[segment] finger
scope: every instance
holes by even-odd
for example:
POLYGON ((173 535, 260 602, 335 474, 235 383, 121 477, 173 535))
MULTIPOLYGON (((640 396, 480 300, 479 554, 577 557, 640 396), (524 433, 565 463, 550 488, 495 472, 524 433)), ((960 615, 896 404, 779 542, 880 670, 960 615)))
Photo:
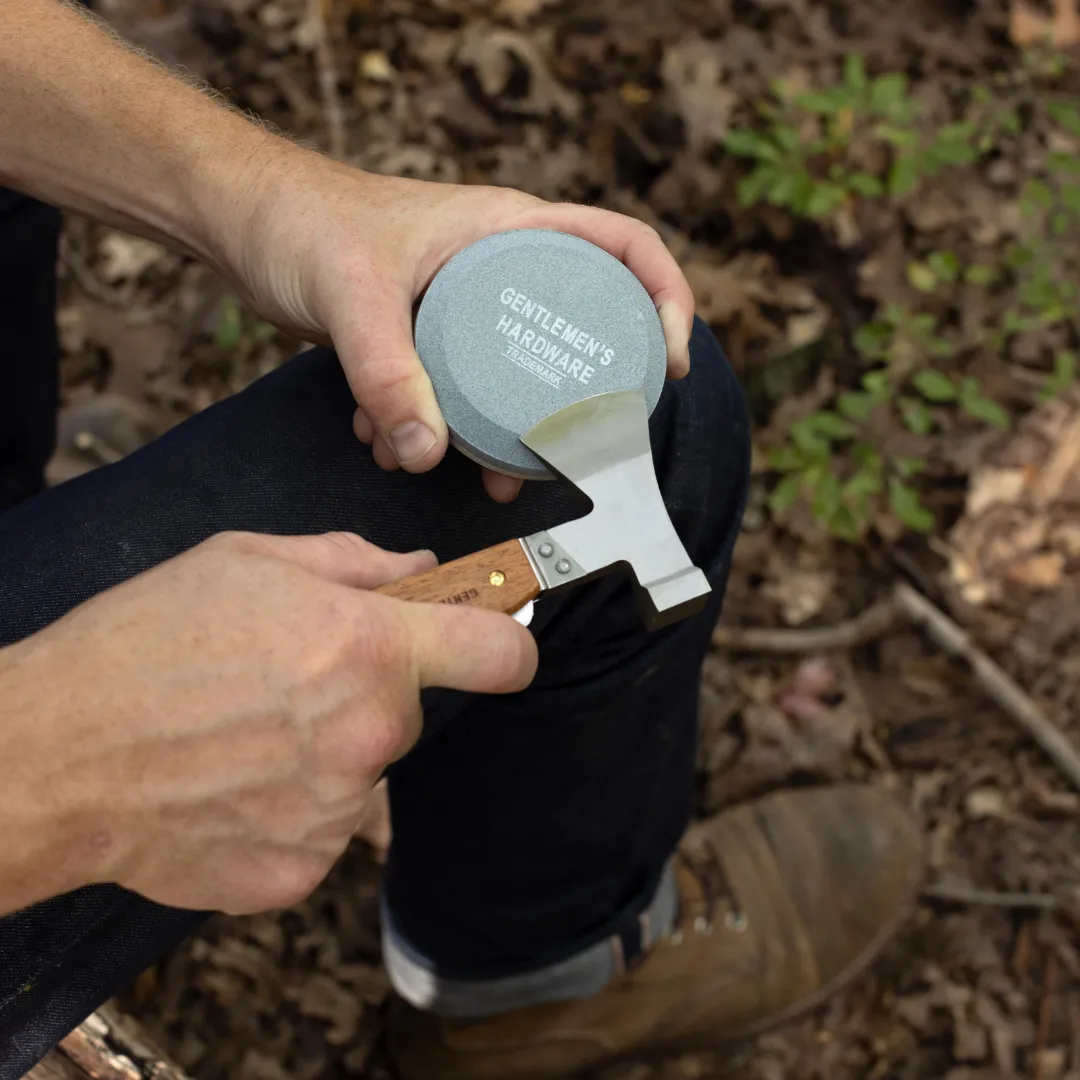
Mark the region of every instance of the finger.
POLYGON ((325 579, 358 588, 372 589, 388 582, 433 568, 438 563, 435 555, 426 549, 401 554, 387 551, 354 534, 346 532, 331 532, 312 536, 252 536, 255 546, 266 553, 296 564, 325 579))
POLYGON ((571 204, 551 204, 525 214, 522 224, 526 227, 545 227, 573 233, 603 248, 620 260, 636 275, 649 293, 660 315, 667 347, 669 376, 680 378, 689 371, 689 340, 693 324, 694 302, 692 291, 677 262, 655 230, 638 220, 608 210, 571 204))
POLYGON ((415 351, 412 332, 410 299, 401 292, 370 298, 361 308, 351 310, 346 322, 335 325, 333 338, 355 399, 392 454, 393 462, 411 472, 424 472, 433 467, 444 455, 448 441, 446 426, 439 410, 430 380, 415 351))
POLYGON ((538 659, 536 643, 529 631, 508 616, 495 612, 471 607, 401 601, 391 601, 399 605, 399 614, 407 620, 414 651, 413 655, 420 687, 441 687, 476 693, 508 693, 525 689, 535 675, 538 659))
POLYGON ((518 496, 523 485, 523 481, 489 469, 482 469, 482 482, 486 492, 495 502, 506 503, 514 501, 518 496))
POLYGON ((394 471, 400 467, 390 447, 381 435, 375 435, 372 445, 374 458, 377 464, 386 471, 394 471))
POLYGON ((366 445, 371 445, 374 438, 374 427, 364 411, 358 407, 354 412, 353 421, 353 430, 358 440, 366 445))

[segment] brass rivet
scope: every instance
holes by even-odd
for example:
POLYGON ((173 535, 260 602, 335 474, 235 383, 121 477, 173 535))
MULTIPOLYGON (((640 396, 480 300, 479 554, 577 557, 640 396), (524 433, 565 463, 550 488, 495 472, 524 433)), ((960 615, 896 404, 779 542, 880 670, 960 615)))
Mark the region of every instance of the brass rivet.
POLYGON ((492 570, 489 575, 489 583, 495 587, 500 587, 505 583, 506 577, 502 571, 498 570, 492 570))

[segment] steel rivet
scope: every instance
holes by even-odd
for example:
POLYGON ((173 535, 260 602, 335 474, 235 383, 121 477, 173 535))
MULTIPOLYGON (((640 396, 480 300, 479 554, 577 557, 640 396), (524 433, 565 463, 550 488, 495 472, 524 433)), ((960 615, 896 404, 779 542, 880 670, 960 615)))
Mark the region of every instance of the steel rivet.
POLYGON ((555 567, 557 572, 561 574, 566 574, 570 572, 571 568, 570 560, 562 559, 557 562, 555 567))
POLYGON ((493 570, 489 575, 489 583, 493 586, 498 587, 503 585, 506 579, 505 574, 499 570, 493 570))
POLYGON ((554 553, 554 548, 552 544, 548 543, 544 543, 539 546, 539 554, 545 558, 550 558, 554 553))

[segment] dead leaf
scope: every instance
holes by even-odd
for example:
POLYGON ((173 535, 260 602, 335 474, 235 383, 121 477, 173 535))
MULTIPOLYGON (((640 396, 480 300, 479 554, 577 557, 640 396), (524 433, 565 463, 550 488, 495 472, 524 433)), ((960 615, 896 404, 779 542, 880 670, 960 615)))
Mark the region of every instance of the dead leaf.
POLYGON ((965 810, 969 816, 976 819, 989 817, 998 818, 1005 816, 1005 800, 1001 791, 994 788, 978 788, 969 792, 965 800, 965 810))
POLYGON ((495 10, 497 16, 504 18, 519 26, 526 23, 546 8, 559 1, 557 0, 498 0, 495 10))
POLYGON ((463 35, 457 54, 458 62, 474 71, 483 93, 505 110, 524 114, 541 115, 554 112, 571 121, 580 114, 582 103, 578 95, 561 85, 554 77, 533 41, 516 32, 474 24, 463 35), (528 91, 521 97, 511 98, 505 94, 515 62, 528 71, 528 91))
POLYGON ((331 1045, 339 1046, 347 1043, 355 1034, 363 1009, 362 1003, 355 994, 328 975, 316 971, 285 987, 284 994, 287 999, 295 1002, 303 1015, 330 1021, 330 1026, 324 1036, 331 1045))
POLYGON ((1059 49, 1067 49, 1080 44, 1080 14, 1077 10, 1076 0, 1051 0, 1052 14, 1048 17, 1024 0, 1012 0, 1009 16, 1009 37, 1017 46, 1050 45, 1059 49))
POLYGON ((358 75, 363 79, 378 82, 390 82, 397 74, 386 53, 382 50, 370 50, 361 53, 358 62, 358 75))
POLYGON ((694 38, 666 46, 660 65, 660 74, 685 125, 687 145, 692 152, 723 141, 729 131, 732 112, 738 100, 738 95, 724 83, 724 70, 716 43, 694 38))
POLYGON ((110 285, 137 278, 149 268, 167 256, 167 249, 161 245, 142 238, 115 231, 108 231, 98 243, 98 257, 97 273, 110 285))

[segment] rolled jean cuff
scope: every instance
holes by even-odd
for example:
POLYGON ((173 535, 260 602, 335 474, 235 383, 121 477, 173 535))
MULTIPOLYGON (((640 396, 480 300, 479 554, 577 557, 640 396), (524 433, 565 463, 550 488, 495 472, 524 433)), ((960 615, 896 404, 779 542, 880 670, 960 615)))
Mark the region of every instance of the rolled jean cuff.
MULTIPOLYGON (((599 994, 611 981, 626 970, 622 935, 614 934, 558 963, 513 975, 475 981, 440 976, 434 964, 409 943, 396 928, 384 896, 381 901, 383 960, 396 993, 414 1007, 450 1018, 474 1019, 535 1005, 578 999, 599 994)), ((678 913, 678 888, 673 865, 669 861, 649 906, 638 916, 643 951, 674 929, 678 913)))

